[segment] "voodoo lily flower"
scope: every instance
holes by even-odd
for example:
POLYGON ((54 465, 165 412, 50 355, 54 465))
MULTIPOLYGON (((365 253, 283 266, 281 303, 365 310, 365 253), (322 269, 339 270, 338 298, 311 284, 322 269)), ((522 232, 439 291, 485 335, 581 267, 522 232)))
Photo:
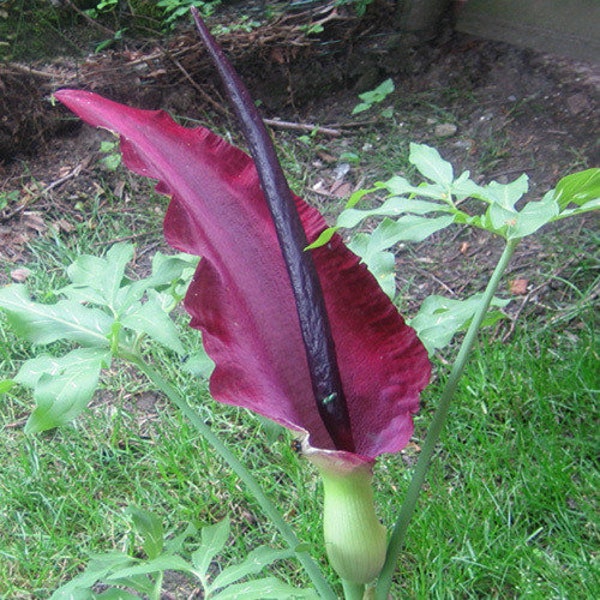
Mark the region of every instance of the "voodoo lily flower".
MULTIPOLYGON (((385 558, 386 534, 375 515, 371 485, 373 460, 380 454, 399 452, 409 440, 413 428, 411 416, 418 408, 419 394, 429 380, 430 367, 426 351, 411 328, 407 326, 372 275, 336 234, 327 245, 308 252, 304 248, 328 226, 318 212, 290 193, 253 104, 239 80, 230 81, 231 69, 222 76, 239 114, 254 159, 204 128, 187 129, 177 124, 164 112, 133 109, 85 91, 61 90, 54 96, 88 123, 119 133, 124 164, 135 172, 159 181, 156 189, 172 198, 163 224, 167 242, 179 250, 202 257, 183 304, 192 317, 191 326, 201 330, 205 349, 216 365, 209 386, 215 400, 247 408, 295 431, 302 442, 302 452, 316 465, 323 477, 325 494, 325 540, 331 563, 343 579, 363 584, 377 576, 385 558)), ((220 68, 225 60, 199 21, 200 32, 220 68)))

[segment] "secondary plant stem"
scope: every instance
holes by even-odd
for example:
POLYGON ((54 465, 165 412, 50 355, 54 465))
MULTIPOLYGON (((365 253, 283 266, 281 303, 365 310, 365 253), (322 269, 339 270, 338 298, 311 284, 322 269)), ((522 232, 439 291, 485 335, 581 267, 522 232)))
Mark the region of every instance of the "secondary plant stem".
POLYGON ((344 600, 363 600, 364 594, 365 586, 360 584, 356 584, 342 579, 342 583, 344 594, 344 600))
POLYGON ((520 240, 514 239, 508 241, 484 292, 479 306, 468 329, 448 378, 421 450, 412 479, 391 536, 384 565, 379 577, 374 600, 387 600, 398 558, 404 542, 409 522, 414 512, 430 463, 448 414, 449 406, 465 367, 470 352, 474 344, 480 327, 484 319, 502 276, 520 240))
MULTIPOLYGON (((123 352, 121 356, 134 363, 148 378, 159 389, 181 410, 204 438, 239 477, 253 495, 265 514, 276 527, 288 545, 294 550, 299 546, 300 542, 291 528, 285 521, 275 506, 265 494, 263 490, 254 477, 239 460, 210 429, 187 402, 184 397, 151 366, 138 356, 132 355, 123 356, 123 352)), ((308 574, 321 599, 326 600, 337 600, 336 595, 326 580, 317 564, 307 552, 295 552, 298 559, 308 574)))

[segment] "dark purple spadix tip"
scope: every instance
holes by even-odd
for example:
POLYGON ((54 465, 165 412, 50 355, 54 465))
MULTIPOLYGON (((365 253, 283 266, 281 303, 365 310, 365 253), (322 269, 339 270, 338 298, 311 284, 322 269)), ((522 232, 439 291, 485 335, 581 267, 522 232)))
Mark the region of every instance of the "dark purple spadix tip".
POLYGON ((335 349, 321 287, 311 254, 304 250, 308 244, 303 227, 295 206, 294 199, 278 160, 270 137, 246 87, 202 20, 197 10, 193 7, 191 11, 199 33, 220 76, 238 119, 259 175, 261 186, 274 222, 280 246, 290 279, 295 300, 311 378, 312 387, 320 416, 337 449, 351 452, 355 450, 347 404, 342 387, 335 349))

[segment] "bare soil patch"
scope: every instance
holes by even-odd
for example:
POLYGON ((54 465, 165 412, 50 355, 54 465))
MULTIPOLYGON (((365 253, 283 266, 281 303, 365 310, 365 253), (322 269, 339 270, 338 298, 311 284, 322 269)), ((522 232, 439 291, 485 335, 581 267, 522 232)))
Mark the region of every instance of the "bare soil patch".
MULTIPOLYGON (((409 140, 435 145, 457 170, 469 169, 483 180, 509 181, 525 171, 530 176, 531 198, 541 197, 563 174, 600 164, 599 125, 600 68, 447 31, 431 43, 410 48, 404 43, 392 44, 390 28, 383 25, 381 14, 361 23, 325 14, 329 29, 324 40, 314 41, 300 34, 297 16, 245 33, 224 35, 224 44, 263 108, 265 117, 329 126, 342 132, 339 137, 321 136, 307 157, 305 194, 320 204, 341 207, 340 198, 357 186, 394 173, 379 164, 377 148, 407 146, 409 140), (350 114, 359 92, 392 75, 397 90, 387 103, 394 106, 394 120, 368 116, 360 120, 350 114), (338 156, 346 150, 359 148, 361 156, 360 165, 351 165, 340 181, 338 156), (336 50, 325 50, 327 37, 337 40, 336 50)), ((162 46, 131 48, 95 56, 82 63, 64 59, 43 65, 0 73, 2 85, 14 92, 0 131, 0 149, 2 156, 0 194, 19 193, 0 213, 0 284, 9 281, 14 270, 28 261, 27 242, 54 229, 68 236, 74 223, 86 217, 73 206, 93 196, 98 186, 98 148, 104 134, 79 125, 61 109, 52 106, 42 98, 62 84, 81 85, 128 103, 149 108, 165 108, 178 115, 235 128, 210 67, 199 57, 196 43, 186 31, 162 46), (19 97, 36 100, 15 102, 17 88, 19 97)), ((481 289, 497 255, 496 243, 487 236, 461 230, 409 250, 399 250, 401 288, 406 284, 412 305, 430 293, 459 294, 481 289), (426 274, 426 283, 415 288, 411 282, 415 269, 426 274)), ((549 294, 560 304, 569 300, 568 290, 556 281, 572 276, 583 259, 597 260, 597 216, 588 216, 555 228, 551 235, 526 242, 512 265, 510 293, 519 298, 513 311, 532 300, 546 307, 549 294)), ((140 187, 124 197, 123 210, 134 214, 146 201, 148 188, 140 187)), ((123 175, 102 170, 102 184, 123 196, 123 175)), ((300 133, 277 129, 275 134, 287 142, 300 133)), ((141 231, 138 244, 150 243, 141 231)))

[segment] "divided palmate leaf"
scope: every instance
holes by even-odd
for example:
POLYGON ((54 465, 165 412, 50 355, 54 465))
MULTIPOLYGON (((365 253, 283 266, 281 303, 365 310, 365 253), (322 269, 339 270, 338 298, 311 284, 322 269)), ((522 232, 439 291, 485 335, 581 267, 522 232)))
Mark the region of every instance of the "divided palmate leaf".
POLYGON ((122 284, 127 264, 132 260, 134 253, 134 248, 133 244, 117 243, 110 248, 104 258, 88 255, 81 255, 67 268, 67 274, 73 283, 59 291, 79 302, 86 301, 110 307, 114 312, 118 310, 118 294, 122 284))
POLYGON ((543 226, 552 221, 559 213, 559 207, 553 192, 549 191, 541 200, 528 202, 518 213, 515 223, 508 226, 507 233, 508 239, 518 239, 532 234, 543 226))
MULTIPOLYGON (((136 336, 122 334, 123 328, 149 337, 179 354, 184 352, 177 330, 168 313, 182 296, 181 286, 185 288, 198 261, 197 257, 182 255, 172 257, 158 256, 153 259, 153 274, 148 278, 130 283, 125 277, 125 270, 133 255, 133 246, 129 244, 114 244, 103 258, 87 255, 80 256, 66 269, 73 283, 55 292, 69 297, 52 304, 41 304, 31 300, 25 286, 16 284, 0 288, 0 308, 6 312, 9 322, 17 334, 32 343, 44 345, 59 341, 75 342, 83 346, 60 357, 41 355, 24 363, 13 381, 31 388, 37 405, 29 419, 26 428, 28 432, 39 432, 65 424, 80 414, 90 401, 97 386, 101 369, 110 362, 112 352, 118 352, 120 344, 129 347, 136 336), (153 288, 168 289, 170 293, 159 293, 153 288), (142 302, 144 294, 148 297, 142 302)), ((14 382, 10 381, 2 387, 7 389, 14 382)))
POLYGON ((273 577, 272 576, 233 585, 211 597, 214 600, 317 600, 319 597, 314 590, 306 589, 297 589, 273 577))
POLYGON ((120 322, 123 326, 136 332, 145 334, 163 345, 179 354, 184 354, 185 350, 180 340, 177 328, 161 304, 159 294, 151 289, 147 291, 148 297, 146 302, 137 304, 133 309, 123 316, 120 322))
MULTIPOLYGON (((448 345, 456 333, 467 328, 480 305, 482 294, 476 294, 466 299, 461 300, 435 295, 430 296, 423 302, 418 313, 410 322, 431 355, 437 350, 443 348, 448 345)), ((506 315, 499 311, 489 311, 482 326, 490 326, 506 315)), ((491 306, 502 308, 511 301, 498 298, 493 298, 491 306)))
MULTIPOLYGON (((436 183, 421 182, 418 186, 414 186, 403 177, 398 176, 394 176, 385 182, 377 182, 375 189, 385 189, 390 196, 404 196, 408 195, 409 197, 418 196, 440 200, 447 198, 449 186, 436 183)), ((433 149, 425 145, 425 148, 433 149)))
POLYGON ((597 203, 600 199, 600 168, 593 168, 566 176, 559 181, 556 187, 556 198, 562 212, 571 202, 581 207, 590 202, 596 202, 596 208, 598 205, 597 203))
POLYGON ((363 233, 359 233, 353 237, 347 246, 360 257, 377 280, 383 290, 390 299, 394 298, 396 294, 395 271, 395 258, 394 253, 372 247, 372 236, 363 233))
POLYGON ((419 171, 426 178, 446 188, 450 186, 454 178, 453 168, 451 164, 443 159, 435 148, 422 144, 411 143, 410 146, 409 160, 419 171))
POLYGON ((217 555, 222 551, 226 544, 230 534, 230 520, 226 518, 219 522, 205 527, 201 530, 201 546, 192 555, 192 562, 197 571, 204 577, 207 575, 210 565, 217 555))
POLYGON ((434 212, 449 212, 450 208, 446 205, 434 202, 394 196, 388 199, 380 206, 373 209, 360 210, 352 208, 344 210, 339 216, 336 222, 336 228, 354 228, 366 218, 374 216, 386 216, 391 218, 405 213, 419 215, 425 215, 434 212))
POLYGON ((143 548, 148 558, 153 559, 160 555, 163 549, 164 543, 164 530, 161 519, 155 514, 135 506, 129 506, 127 512, 131 517, 136 531, 143 538, 143 548))
POLYGON ((171 284, 180 280, 189 282, 199 262, 199 257, 187 254, 181 253, 174 255, 166 255, 158 251, 153 257, 152 262, 152 273, 148 281, 147 287, 159 288, 171 284))
MULTIPOLYGON (((140 596, 129 592, 120 588, 113 588, 105 591, 98 595, 90 597, 90 600, 140 600, 140 596)), ((77 596, 69 599, 72 600, 78 600, 77 596)), ((87 600, 87 597, 84 599, 87 600)))
POLYGON ((485 195, 482 199, 508 210, 514 210, 515 205, 524 195, 528 190, 528 175, 523 174, 515 180, 506 184, 502 184, 494 181, 480 189, 484 190, 485 195))
POLYGON ((454 222, 454 215, 446 215, 441 217, 429 218, 416 215, 406 215, 395 221, 385 218, 377 227, 371 235, 370 249, 373 251, 383 250, 391 247, 399 242, 420 242, 437 232, 447 227, 454 222))
POLYGON ((122 552, 114 551, 112 552, 93 556, 92 559, 84 571, 55 591, 52 595, 49 600, 77 600, 81 599, 90 600, 96 600, 91 589, 98 581, 102 580, 114 570, 135 563, 135 559, 122 552))
POLYGON ((107 347, 109 343, 108 337, 112 328, 113 319, 101 310, 84 306, 71 300, 62 300, 52 305, 47 305, 34 302, 30 299, 26 287, 21 284, 14 284, 0 289, 0 308, 5 310, 9 322, 17 334, 34 344, 48 344, 55 341, 64 340, 73 341, 85 346, 107 347))
POLYGON ((36 405, 26 424, 25 431, 32 433, 39 432, 63 425, 78 416, 86 407, 97 388, 101 369, 109 363, 111 355, 107 349, 99 348, 78 348, 59 358, 42 355, 25 362, 16 377, 15 381, 33 389, 33 395, 36 405))
POLYGON ((124 579, 137 578, 141 576, 154 574, 159 572, 163 572, 167 570, 194 573, 193 566, 180 556, 175 554, 160 554, 157 557, 141 561, 137 564, 116 569, 104 578, 108 581, 119 581, 124 583, 124 579))
POLYGON ((214 363, 206 353, 203 347, 198 351, 193 353, 183 362, 182 369, 186 372, 191 374, 201 379, 208 379, 214 370, 214 363))
POLYGON ((210 589, 215 590, 227 587, 245 577, 257 574, 266 567, 277 561, 291 558, 295 555, 291 549, 282 550, 276 549, 266 546, 259 546, 250 552, 243 562, 229 566, 218 574, 211 583, 210 589))

